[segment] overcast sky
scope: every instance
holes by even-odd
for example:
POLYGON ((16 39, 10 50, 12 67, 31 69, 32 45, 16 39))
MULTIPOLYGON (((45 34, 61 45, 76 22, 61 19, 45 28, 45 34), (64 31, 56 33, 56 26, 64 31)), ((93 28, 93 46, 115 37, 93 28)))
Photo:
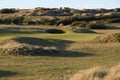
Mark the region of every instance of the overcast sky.
POLYGON ((80 9, 87 8, 108 8, 106 9, 113 8, 120 8, 120 0, 1 0, 0 3, 0 8, 28 8, 43 7, 52 8, 67 7, 80 9))

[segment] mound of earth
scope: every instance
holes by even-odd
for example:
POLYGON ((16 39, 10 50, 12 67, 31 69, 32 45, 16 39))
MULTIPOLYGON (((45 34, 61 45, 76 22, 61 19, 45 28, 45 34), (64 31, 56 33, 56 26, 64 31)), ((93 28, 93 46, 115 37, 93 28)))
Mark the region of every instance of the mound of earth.
POLYGON ((95 42, 106 43, 113 43, 120 42, 120 33, 108 33, 110 34, 106 34, 101 36, 96 37, 93 41, 95 42))
POLYGON ((73 32, 80 33, 97 33, 89 29, 81 28, 79 29, 73 29, 73 32))
POLYGON ((26 37, 13 37, 15 38, 11 38, 0 41, 0 52, 3 54, 18 55, 50 55, 54 53, 58 53, 58 49, 57 48, 52 46, 40 45, 41 44, 42 44, 43 40, 41 43, 41 41, 39 41, 43 39, 30 38, 26 37), (38 45, 35 44, 39 43, 38 44, 38 45))
POLYGON ((84 70, 80 70, 72 76, 69 80, 120 80, 120 64, 112 67, 97 67, 89 69, 84 70))

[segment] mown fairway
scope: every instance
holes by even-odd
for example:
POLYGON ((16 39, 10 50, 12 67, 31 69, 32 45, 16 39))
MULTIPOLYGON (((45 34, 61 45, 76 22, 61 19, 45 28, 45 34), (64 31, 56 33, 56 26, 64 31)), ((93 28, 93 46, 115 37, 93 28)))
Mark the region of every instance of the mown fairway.
MULTIPOLYGON (((16 56, 6 55, 0 54, 0 80, 68 80, 70 76, 79 70, 97 66, 109 65, 113 65, 119 63, 120 61, 120 44, 118 43, 101 44, 86 42, 83 41, 88 40, 97 36, 101 35, 103 34, 88 34, 74 33, 70 32, 63 34, 57 34, 31 33, 15 33, 7 32, 7 33, 3 31, 3 32, 0 33, 0 38, 1 40, 6 38, 7 37, 21 36, 24 37, 32 37, 46 39, 53 39, 54 43, 55 43, 59 46, 61 46, 57 48, 63 48, 65 49, 58 54, 58 55, 40 56, 16 56)), ((45 44, 47 43, 42 43, 45 44)), ((49 43, 48 46, 50 45, 49 43)), ((55 46, 57 45, 52 45, 55 46)))

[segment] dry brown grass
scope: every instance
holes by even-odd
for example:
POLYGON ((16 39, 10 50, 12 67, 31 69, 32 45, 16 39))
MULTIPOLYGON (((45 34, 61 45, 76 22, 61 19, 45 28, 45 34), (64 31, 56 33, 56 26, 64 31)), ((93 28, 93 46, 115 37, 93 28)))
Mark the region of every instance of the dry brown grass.
POLYGON ((104 43, 111 43, 120 42, 120 33, 110 33, 108 34, 104 34, 106 35, 99 36, 94 39, 93 38, 93 42, 104 43))
POLYGON ((71 80, 120 80, 120 63, 119 65, 111 67, 112 68, 108 68, 98 67, 84 70, 81 70, 77 73, 73 75, 70 79, 71 80))
MULTIPOLYGON (((95 30, 91 29, 94 31, 98 33, 112 33, 110 32, 115 33, 119 33, 120 31, 120 29, 104 29, 106 30, 102 29, 104 30, 98 29, 93 29, 95 30)), ((110 23, 109 27, 111 25, 110 23)), ((113 23, 112 25, 114 26, 113 23)), ((118 26, 119 26, 119 25, 118 24, 118 26)))
POLYGON ((48 53, 46 54, 51 53, 49 54, 56 52, 57 52, 57 51, 56 47, 52 46, 47 45, 49 46, 37 45, 35 44, 37 43, 41 43, 39 42, 43 43, 40 41, 40 39, 25 37, 15 37, 13 38, 5 39, 0 42, 0 52, 4 54, 15 55, 45 55, 42 53, 48 53), (30 44, 28 43, 30 42, 26 43, 27 39, 29 41, 30 40, 34 42, 30 44))

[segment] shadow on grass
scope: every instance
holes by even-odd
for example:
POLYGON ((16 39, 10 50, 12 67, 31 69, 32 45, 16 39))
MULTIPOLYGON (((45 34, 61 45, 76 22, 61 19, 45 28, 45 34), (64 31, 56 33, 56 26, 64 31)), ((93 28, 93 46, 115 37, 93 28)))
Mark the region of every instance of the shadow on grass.
MULTIPOLYGON (((21 44, 24 44, 22 43, 34 46, 40 46, 43 48, 37 48, 29 49, 29 47, 24 47, 20 49, 18 49, 19 51, 17 52, 19 56, 20 55, 25 55, 40 56, 44 56, 59 57, 82 57, 89 56, 93 56, 93 54, 89 53, 80 52, 74 51, 70 51, 66 50, 67 46, 68 48, 70 44, 75 43, 75 41, 64 40, 58 39, 43 39, 39 38, 27 37, 16 37, 11 39, 21 44), (43 49, 45 48, 47 47, 47 49, 43 49), (51 48, 55 47, 54 48, 54 49, 51 48)), ((9 43, 9 39, 8 42, 2 42, 5 43, 9 43)))
POLYGON ((15 40, 16 42, 23 43, 36 46, 41 46, 46 47, 47 46, 51 47, 55 47, 59 49, 63 49, 62 50, 66 48, 68 46, 70 46, 68 45, 74 43, 74 41, 65 40, 57 39, 43 39, 39 38, 27 37, 17 37, 12 40, 15 40))
POLYGON ((62 51, 55 53, 45 53, 38 55, 40 56, 44 56, 57 57, 71 57, 73 58, 78 57, 82 57, 93 56, 95 55, 91 53, 79 52, 71 51, 67 51, 63 50, 65 51, 60 52, 62 51))
POLYGON ((17 72, 13 72, 9 71, 0 70, 0 77, 7 77, 17 75, 17 72))
POLYGON ((45 50, 41 50, 41 53, 39 50, 29 51, 31 52, 35 52, 31 55, 35 56, 37 55, 38 56, 47 56, 62 57, 80 57, 91 56, 94 54, 81 52, 71 51, 65 50, 66 47, 70 47, 68 46, 76 41, 63 40, 59 39, 43 39, 39 38, 27 37, 17 37, 15 38, 14 39, 14 40, 20 43, 28 44, 31 45, 38 46, 47 47, 45 46, 50 47, 54 47, 58 49, 56 50, 51 50, 47 51, 45 50))
POLYGON ((14 33, 23 34, 27 34, 40 33, 46 33, 45 29, 41 28, 30 28, 32 29, 28 28, 30 29, 26 28, 17 28, 19 27, 14 28, 10 27, 12 28, 8 27, 9 28, 5 27, 7 28, 2 28, 0 29, 0 33, 14 33))
POLYGON ((67 53, 64 54, 64 57, 82 57, 93 56, 95 54, 82 52, 69 51, 68 51, 63 51, 67 53))

